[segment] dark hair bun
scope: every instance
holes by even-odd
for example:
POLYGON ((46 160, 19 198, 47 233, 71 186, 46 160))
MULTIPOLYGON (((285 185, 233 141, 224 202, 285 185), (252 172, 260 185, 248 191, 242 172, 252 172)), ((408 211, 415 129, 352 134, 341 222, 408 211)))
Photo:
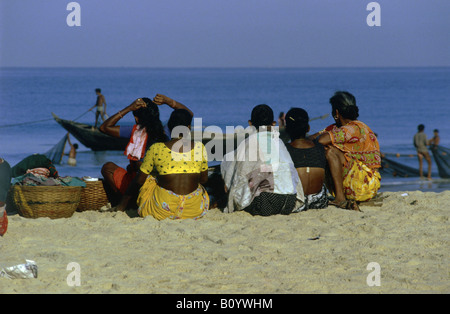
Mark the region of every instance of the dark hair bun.
POLYGON ((356 104, 356 100, 354 96, 350 93, 345 91, 337 91, 330 99, 330 103, 332 106, 333 115, 336 109, 342 117, 346 119, 355 120, 359 117, 359 109, 356 104))

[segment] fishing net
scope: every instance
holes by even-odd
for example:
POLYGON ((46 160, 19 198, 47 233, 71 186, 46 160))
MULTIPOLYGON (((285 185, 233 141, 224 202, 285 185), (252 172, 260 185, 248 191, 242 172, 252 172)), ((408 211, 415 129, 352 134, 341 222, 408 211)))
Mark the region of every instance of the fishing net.
POLYGON ((383 175, 391 175, 397 177, 416 177, 420 176, 419 170, 400 163, 396 162, 389 158, 385 157, 382 158, 380 173, 383 175))
MULTIPOLYGON (((416 177, 420 176, 419 170, 415 168, 402 164, 391 159, 387 157, 382 157, 382 166, 379 173, 386 175, 390 175, 398 177, 416 177)), ((450 149, 440 146, 430 147, 431 151, 438 169, 439 175, 442 178, 450 178, 450 149)))
POLYGON ((67 135, 65 135, 56 145, 44 154, 47 158, 51 160, 53 164, 60 164, 61 162, 67 139, 67 135))
POLYGON ((450 178, 450 149, 441 146, 437 146, 431 148, 434 158, 438 168, 440 178, 450 178))

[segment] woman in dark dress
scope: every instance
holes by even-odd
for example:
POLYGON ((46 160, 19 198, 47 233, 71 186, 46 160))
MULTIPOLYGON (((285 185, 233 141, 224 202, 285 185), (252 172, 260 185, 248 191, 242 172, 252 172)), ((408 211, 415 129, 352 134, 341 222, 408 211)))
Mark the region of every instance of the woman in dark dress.
POLYGON ((305 203, 298 211, 310 209, 318 209, 327 207, 328 202, 327 193, 325 186, 325 173, 327 162, 324 147, 316 141, 306 138, 306 133, 310 130, 309 121, 309 117, 306 111, 300 108, 292 108, 286 115, 286 130, 291 139, 290 143, 286 146, 291 156, 300 178, 305 196, 305 203))

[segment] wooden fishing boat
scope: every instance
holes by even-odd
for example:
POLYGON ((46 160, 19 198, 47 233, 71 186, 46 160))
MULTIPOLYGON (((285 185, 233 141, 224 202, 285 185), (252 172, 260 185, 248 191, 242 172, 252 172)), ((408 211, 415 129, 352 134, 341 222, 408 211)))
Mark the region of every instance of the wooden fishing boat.
MULTIPOLYGON (((125 138, 117 138, 103 133, 91 125, 81 123, 69 120, 65 120, 58 117, 56 114, 52 113, 53 119, 77 139, 80 143, 94 151, 115 150, 121 151, 126 149, 129 139, 125 138)), ((201 130, 193 131, 192 134, 194 140, 201 138, 203 145, 209 143, 208 146, 213 147, 212 152, 216 158, 221 153, 225 154, 237 148, 238 143, 244 138, 239 133, 229 134, 219 134, 212 132, 205 132, 201 130), (219 154, 214 154, 214 150, 218 148, 220 150, 219 154)), ((287 140, 288 138, 284 130, 280 130, 280 136, 283 140, 287 140)), ((329 114, 310 119, 310 121, 327 118, 329 114)))
POLYGON ((110 150, 124 150, 128 143, 129 139, 125 138, 118 138, 105 134, 101 132, 96 128, 91 125, 81 123, 68 120, 60 119, 56 114, 52 113, 54 120, 59 124, 78 140, 81 143, 85 146, 95 151, 110 150))
MULTIPOLYGON (((52 113, 54 119, 59 124, 78 140, 80 143, 94 151, 116 150, 120 151, 124 151, 129 141, 129 138, 117 138, 103 133, 91 125, 76 122, 59 118, 56 114, 52 113)), ((193 131, 192 134, 194 140, 201 139, 204 144, 211 148, 211 152, 216 158, 219 155, 223 155, 228 152, 234 150, 237 146, 238 140, 242 137, 237 134, 219 134, 208 132, 199 131, 200 133, 193 131)))

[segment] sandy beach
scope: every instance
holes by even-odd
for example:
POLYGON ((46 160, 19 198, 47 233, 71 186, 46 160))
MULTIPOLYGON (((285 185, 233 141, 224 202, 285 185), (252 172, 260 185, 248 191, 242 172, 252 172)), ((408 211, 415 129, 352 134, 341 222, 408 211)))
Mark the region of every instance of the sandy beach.
POLYGON ((225 214, 214 208, 204 218, 197 221, 157 221, 151 218, 132 218, 126 213, 76 212, 72 218, 52 220, 48 218, 28 219, 16 215, 11 216, 7 234, 0 239, 0 266, 5 267, 23 263, 25 259, 34 260, 38 266, 38 279, 0 279, 0 293, 111 293, 224 294, 364 293, 450 293, 449 256, 449 219, 450 191, 439 193, 409 192, 382 192, 382 206, 361 206, 362 212, 353 212, 331 207, 286 216, 254 217, 244 212, 225 214), (80 286, 69 286, 66 281, 72 270, 67 270, 67 265, 72 262, 80 264, 80 286), (380 265, 380 286, 368 286, 367 279, 373 270, 366 267, 371 261, 380 265))

